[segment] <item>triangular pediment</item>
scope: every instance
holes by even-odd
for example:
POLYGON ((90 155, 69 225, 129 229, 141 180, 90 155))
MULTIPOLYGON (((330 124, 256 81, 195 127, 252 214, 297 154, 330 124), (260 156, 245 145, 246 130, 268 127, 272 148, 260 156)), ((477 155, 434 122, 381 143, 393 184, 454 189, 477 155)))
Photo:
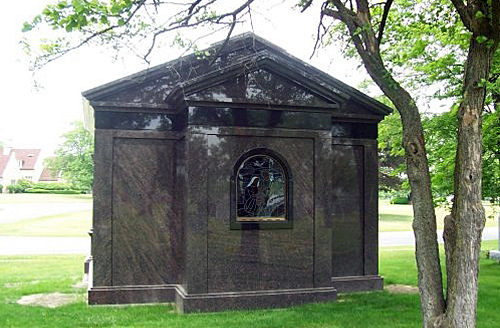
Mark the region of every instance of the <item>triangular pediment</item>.
POLYGON ((240 75, 233 76, 219 84, 210 86, 187 95, 184 100, 193 101, 225 103, 240 103, 278 105, 312 107, 322 107, 327 108, 340 106, 337 101, 321 96, 291 80, 283 77, 278 74, 265 69, 260 68, 252 71, 242 71, 240 75))
POLYGON ((388 107, 365 95, 342 82, 290 55, 267 41, 252 34, 232 38, 228 43, 214 45, 205 52, 212 54, 206 58, 200 58, 193 54, 149 69, 85 92, 84 96, 92 109, 100 108, 104 110, 149 111, 157 112, 162 111, 178 112, 184 110, 190 103, 195 105, 201 103, 205 106, 223 106, 239 108, 280 107, 287 107, 293 110, 331 110, 333 115, 373 120, 379 120, 392 111, 388 107))

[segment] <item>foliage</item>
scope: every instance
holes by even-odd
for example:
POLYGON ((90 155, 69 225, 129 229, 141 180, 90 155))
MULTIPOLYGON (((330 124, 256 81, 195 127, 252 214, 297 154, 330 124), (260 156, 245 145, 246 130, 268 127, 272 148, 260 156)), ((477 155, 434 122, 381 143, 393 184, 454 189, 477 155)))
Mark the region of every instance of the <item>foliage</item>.
POLYGON ((62 172, 62 177, 71 184, 72 188, 86 191, 91 190, 93 178, 93 161, 92 157, 93 151, 93 137, 89 131, 85 129, 82 122, 74 122, 75 128, 71 131, 64 134, 63 137, 65 139, 61 146, 56 151, 56 157, 47 160, 47 165, 52 172, 62 172))
POLYGON ((171 43, 196 50, 196 44, 181 36, 179 31, 186 28, 197 28, 200 34, 208 35, 218 28, 228 28, 230 36, 235 26, 250 12, 250 5, 255 0, 249 0, 234 2, 227 2, 221 6, 221 1, 208 0, 179 2, 163 2, 155 0, 60 0, 53 4, 49 5, 30 22, 25 22, 23 28, 24 33, 48 26, 55 31, 52 38, 45 38, 39 41, 38 49, 32 49, 33 41, 24 41, 26 50, 30 53, 34 53, 36 58, 34 66, 38 67, 84 45, 91 43, 96 43, 102 46, 112 45, 113 49, 118 50, 125 48, 129 49, 149 63, 152 51, 162 43, 161 37, 168 32, 178 31, 171 43), (61 30, 67 33, 56 33, 61 30))
POLYGON ((67 189, 53 189, 47 190, 49 189, 43 189, 29 188, 24 191, 27 193, 37 193, 56 194, 81 194, 82 192, 81 190, 67 189))
POLYGON ((32 188, 38 189, 53 190, 67 190, 72 189, 72 185, 68 183, 56 182, 39 182, 33 184, 32 188))
POLYGON ((407 194, 409 193, 408 184, 403 184, 406 179, 405 171, 406 167, 404 160, 404 150, 402 146, 402 131, 400 115, 397 111, 396 111, 385 117, 385 118, 379 125, 378 138, 379 160, 379 188, 381 191, 389 194, 402 192, 407 194))
MULTIPOLYGON (((427 155, 430 163, 433 195, 437 205, 445 202, 447 196, 453 195, 454 185, 454 171, 457 140, 457 131, 456 106, 451 111, 432 115, 424 115, 423 124, 426 139, 427 155)), ((500 114, 497 110, 492 112, 484 111, 483 116, 483 124, 482 128, 483 134, 483 168, 482 172, 483 192, 483 198, 490 199, 497 204, 500 196, 500 149, 500 114)), ((379 126, 379 140, 380 168, 382 175, 395 176, 400 176, 406 169, 403 159, 403 152, 401 137, 401 124, 398 113, 396 112, 386 117, 379 126), (395 165, 387 165, 391 162, 395 165)), ((400 183, 398 188, 392 188, 393 191, 405 191, 406 183, 400 183)), ((383 184, 384 179, 382 176, 380 186, 382 190, 387 192, 388 186, 383 184)))
POLYGON ((8 185, 7 188, 6 187, 8 193, 22 193, 23 191, 23 189, 19 186, 15 184, 13 185, 8 185))
POLYGON ((401 205, 406 205, 410 204, 410 199, 407 197, 395 197, 391 199, 390 204, 401 205))
POLYGON ((483 134, 483 196, 488 197, 495 203, 500 203, 500 122, 500 108, 495 112, 485 114, 483 121, 483 132, 488 132, 483 134))
POLYGON ((7 187, 7 191, 10 193, 21 193, 25 192, 28 188, 32 188, 33 184, 31 181, 24 179, 20 179, 13 185, 8 185, 7 187))

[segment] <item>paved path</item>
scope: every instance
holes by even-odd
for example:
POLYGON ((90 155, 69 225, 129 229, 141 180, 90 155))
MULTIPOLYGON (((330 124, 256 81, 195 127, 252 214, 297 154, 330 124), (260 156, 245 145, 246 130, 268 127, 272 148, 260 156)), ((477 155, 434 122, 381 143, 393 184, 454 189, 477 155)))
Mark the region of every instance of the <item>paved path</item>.
MULTIPOLYGON (((414 235, 413 231, 400 231, 398 232, 381 232, 379 235, 379 246, 383 247, 386 246, 391 246, 414 245, 415 243, 414 235)), ((498 227, 486 227, 483 231, 483 236, 482 240, 493 240, 498 239, 498 227)), ((443 243, 442 235, 442 231, 438 231, 438 235, 439 243, 443 243)))
MULTIPOLYGON (((90 237, 28 237, 0 236, 0 255, 58 254, 90 254, 90 237)), ((412 231, 404 231, 400 232, 381 232, 379 242, 381 247, 387 246, 414 245, 414 236, 412 231)), ((498 228, 494 227, 484 228, 483 235, 483 240, 491 240, 498 239, 498 228)), ((440 237, 443 232, 439 232, 440 237)), ((439 241, 442 243, 441 236, 439 241)))
POLYGON ((90 254, 90 237, 29 237, 7 236, 0 236, 0 255, 29 255, 52 254, 90 254))
POLYGON ((0 203, 0 223, 11 223, 23 220, 32 219, 52 215, 92 210, 92 202, 66 202, 64 203, 32 203, 28 204, 18 203, 0 203))

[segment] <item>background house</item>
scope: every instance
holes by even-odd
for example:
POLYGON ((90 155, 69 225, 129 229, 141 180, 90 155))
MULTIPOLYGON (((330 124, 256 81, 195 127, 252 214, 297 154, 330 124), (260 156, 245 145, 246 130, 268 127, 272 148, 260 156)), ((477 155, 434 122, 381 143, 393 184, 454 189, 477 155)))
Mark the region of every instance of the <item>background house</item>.
POLYGON ((37 182, 42 181, 46 182, 51 181, 58 181, 58 177, 53 177, 49 169, 44 167, 44 152, 40 149, 18 149, 10 147, 4 147, 0 146, 0 184, 4 188, 9 185, 14 184, 21 179, 37 182))

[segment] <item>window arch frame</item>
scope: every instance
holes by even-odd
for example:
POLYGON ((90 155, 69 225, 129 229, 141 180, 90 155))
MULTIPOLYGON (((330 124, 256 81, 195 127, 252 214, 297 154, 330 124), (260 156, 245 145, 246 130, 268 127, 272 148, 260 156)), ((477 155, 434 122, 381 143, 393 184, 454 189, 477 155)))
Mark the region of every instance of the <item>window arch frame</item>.
POLYGON ((242 154, 234 164, 230 182, 230 209, 230 228, 233 230, 249 230, 272 229, 291 229, 293 226, 293 182, 291 169, 284 157, 275 151, 265 148, 254 148, 242 154), (257 218, 254 220, 239 220, 238 211, 238 197, 239 197, 237 180, 239 171, 249 159, 258 156, 269 157, 278 163, 283 173, 285 205, 285 220, 266 220, 257 218))

